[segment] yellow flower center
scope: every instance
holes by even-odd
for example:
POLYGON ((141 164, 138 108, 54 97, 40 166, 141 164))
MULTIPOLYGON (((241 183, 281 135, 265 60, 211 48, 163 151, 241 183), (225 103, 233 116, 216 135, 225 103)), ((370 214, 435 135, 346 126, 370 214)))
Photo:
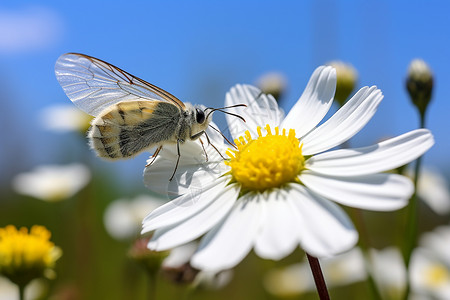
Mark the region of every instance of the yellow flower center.
POLYGON ((426 282, 431 286, 436 287, 441 286, 445 284, 450 280, 450 276, 449 272, 444 265, 435 264, 433 265, 432 265, 426 270, 425 274, 426 278, 426 282))
POLYGON ((261 131, 261 127, 257 127, 258 137, 253 140, 249 131, 246 131, 244 137, 239 137, 235 142, 237 149, 228 149, 227 154, 231 159, 224 162, 231 167, 231 173, 235 181, 241 184, 243 191, 263 191, 272 188, 280 187, 289 182, 298 182, 297 176, 303 170, 305 159, 302 154, 302 146, 299 141, 295 136, 295 130, 290 129, 288 135, 283 128, 281 135, 278 127, 274 128, 276 133, 272 134, 269 124, 265 126, 267 133, 264 137, 261 131))
POLYGON ((26 283, 33 279, 46 275, 49 269, 53 267, 55 262, 61 255, 61 250, 49 241, 51 234, 44 226, 33 226, 28 234, 27 228, 23 227, 17 230, 15 226, 10 225, 0 229, 0 273, 7 277, 14 282, 20 284, 26 283))

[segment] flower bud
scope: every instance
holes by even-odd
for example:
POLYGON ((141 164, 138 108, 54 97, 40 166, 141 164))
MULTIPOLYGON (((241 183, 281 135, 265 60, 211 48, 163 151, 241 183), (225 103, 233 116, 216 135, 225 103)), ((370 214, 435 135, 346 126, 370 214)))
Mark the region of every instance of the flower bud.
POLYGON ((167 279, 174 283, 179 284, 188 284, 193 283, 199 271, 199 270, 192 267, 189 263, 186 263, 182 265, 177 267, 175 267, 163 266, 161 270, 163 276, 167 279))
POLYGON ((414 105, 418 108, 421 115, 425 113, 427 106, 431 99, 432 94, 433 82, 433 76, 431 71, 429 67, 426 62, 421 59, 414 59, 410 64, 408 72, 408 76, 406 82, 406 86, 409 93, 412 101, 414 105))
POLYGON ((140 238, 135 241, 132 245, 128 253, 128 257, 144 268, 149 274, 156 274, 159 270, 164 259, 168 256, 169 252, 167 251, 160 251, 162 252, 153 251, 147 248, 147 245, 151 237, 143 237, 145 238, 140 238))
POLYGON ((328 64, 336 69, 337 80, 335 96, 335 99, 340 106, 342 106, 348 98, 354 89, 358 78, 358 74, 355 68, 350 64, 339 61, 333 61, 328 64))
POLYGON ((271 94, 278 102, 280 98, 284 93, 287 85, 287 81, 286 77, 282 74, 277 72, 271 72, 263 75, 257 80, 256 85, 264 94, 271 94))

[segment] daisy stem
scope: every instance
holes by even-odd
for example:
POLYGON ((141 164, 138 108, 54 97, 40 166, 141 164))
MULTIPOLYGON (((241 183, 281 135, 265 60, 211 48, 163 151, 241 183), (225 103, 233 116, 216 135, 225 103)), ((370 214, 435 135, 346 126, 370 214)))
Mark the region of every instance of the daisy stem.
POLYGON ((318 291, 319 297, 322 300, 328 300, 330 299, 326 285, 320 265, 318 258, 317 258, 306 253, 314 279, 317 291, 318 291))

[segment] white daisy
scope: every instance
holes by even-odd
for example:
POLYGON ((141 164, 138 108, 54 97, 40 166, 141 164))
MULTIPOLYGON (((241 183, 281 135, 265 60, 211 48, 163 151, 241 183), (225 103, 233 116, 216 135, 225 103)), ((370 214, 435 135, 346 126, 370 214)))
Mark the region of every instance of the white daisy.
POLYGON ((137 237, 139 233, 142 219, 150 212, 164 203, 164 201, 159 197, 147 195, 140 195, 131 200, 125 199, 118 199, 109 204, 104 213, 104 223, 106 231, 114 238, 118 240, 125 240, 137 237))
MULTIPOLYGON (((437 214, 442 215, 447 215, 450 211, 450 191, 448 185, 447 180, 443 174, 436 169, 432 168, 425 167, 421 170, 418 182, 418 189, 417 193, 420 199, 425 203, 437 214)), ((407 174, 412 178, 413 171, 412 170, 407 174)))
POLYGON ((424 234, 420 240, 420 247, 415 249, 411 258, 411 265, 409 274, 412 288, 415 294, 431 299, 450 299, 450 254, 449 250, 450 244, 450 226, 440 226, 431 232, 424 234))
POLYGON ((19 174, 14 177, 12 183, 13 188, 17 193, 34 197, 49 202, 55 202, 70 198, 87 185, 91 178, 90 170, 84 165, 76 163, 65 165, 41 165, 29 172, 19 174))
POLYGON ((317 126, 331 106, 336 85, 336 74, 334 68, 322 66, 315 70, 303 94, 285 119, 272 96, 262 94, 257 88, 246 85, 237 85, 226 95, 226 106, 245 102, 248 106, 242 114, 246 121, 227 115, 230 133, 235 140, 237 149, 230 148, 216 132, 208 131, 209 139, 219 151, 226 153, 227 159, 223 160, 212 147, 206 147, 207 162, 200 142, 187 142, 182 145, 180 161, 174 179, 169 181, 177 156, 176 147, 165 147, 153 164, 145 169, 144 180, 151 189, 178 197, 154 211, 143 220, 143 233, 156 230, 148 246, 152 250, 166 250, 202 237, 199 247, 191 260, 192 267, 214 271, 235 267, 252 249, 262 258, 277 260, 286 256, 299 246, 312 255, 318 257, 332 256, 350 249, 357 243, 358 235, 349 218, 335 202, 353 207, 381 211, 395 210, 405 206, 413 191, 413 185, 408 178, 396 174, 380 173, 408 163, 421 155, 434 144, 433 135, 426 129, 415 130, 369 147, 326 151, 348 140, 370 120, 382 98, 381 91, 374 87, 364 87, 327 121, 317 126))
POLYGON ((57 132, 69 132, 71 131, 86 132, 90 125, 90 121, 93 120, 91 116, 78 109, 72 105, 55 105, 46 108, 42 110, 39 116, 42 124, 44 128, 57 132))
POLYGON ((370 259, 373 277, 381 294, 383 295, 383 299, 401 299, 401 298, 405 291, 407 276, 407 271, 401 254, 398 248, 392 247, 388 247, 380 250, 374 249, 370 249, 370 259))

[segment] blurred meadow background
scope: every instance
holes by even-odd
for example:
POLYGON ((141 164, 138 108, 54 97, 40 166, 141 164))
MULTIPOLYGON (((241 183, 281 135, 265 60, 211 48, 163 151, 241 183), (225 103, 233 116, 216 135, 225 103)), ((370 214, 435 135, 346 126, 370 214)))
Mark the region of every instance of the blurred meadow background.
MULTIPOLYGON (((57 82, 54 73, 54 63, 62 53, 77 52, 100 58, 168 91, 183 101, 215 107, 222 107, 227 90, 236 83, 260 84, 261 77, 274 72, 283 82, 283 92, 278 98, 280 104, 287 112, 302 93, 312 72, 317 66, 338 60, 351 64, 356 69, 358 77, 354 93, 362 86, 378 85, 385 97, 373 120, 349 142, 355 147, 370 145, 384 138, 401 134, 419 127, 419 116, 408 95, 405 85, 409 63, 416 58, 422 58, 430 67, 434 77, 433 97, 426 113, 426 126, 435 136, 436 144, 424 156, 422 166, 440 176, 429 187, 432 199, 443 200, 434 206, 419 203, 418 230, 423 234, 449 224, 449 198, 447 188, 449 178, 450 78, 450 24, 448 16, 450 5, 447 1, 112 1, 80 1, 1 1, 0 6, 0 104, 0 227, 44 225, 52 234, 51 241, 61 248, 62 254, 55 267, 56 277, 52 280, 42 280, 35 289, 42 299, 149 299, 156 292, 156 299, 275 299, 287 297, 295 299, 317 299, 316 291, 307 288, 279 294, 276 290, 283 283, 269 283, 279 269, 304 261, 304 254, 300 249, 281 261, 266 261, 251 254, 219 283, 200 283, 196 289, 187 284, 173 282, 181 278, 158 272, 155 292, 146 271, 130 254, 135 239, 139 237, 139 224, 145 214, 164 199, 145 190, 142 175, 149 154, 145 153, 130 160, 111 162, 102 161, 89 149, 85 135, 88 119, 77 111, 57 82)), ((404 210, 393 212, 363 212, 366 228, 363 238, 368 240, 372 248, 380 250, 400 244, 404 234, 404 210)), ((332 299, 367 299, 370 282, 362 275, 356 279, 330 286, 332 299)), ((0 299, 16 299, 14 287, 0 276, 0 299)), ((226 124, 223 115, 215 114, 214 120, 223 130, 226 124)), ((386 293, 384 299, 399 299, 398 293, 386 293)), ((324 269, 326 277, 336 271, 324 269)), ((295 279, 305 283, 310 279, 295 279)))

